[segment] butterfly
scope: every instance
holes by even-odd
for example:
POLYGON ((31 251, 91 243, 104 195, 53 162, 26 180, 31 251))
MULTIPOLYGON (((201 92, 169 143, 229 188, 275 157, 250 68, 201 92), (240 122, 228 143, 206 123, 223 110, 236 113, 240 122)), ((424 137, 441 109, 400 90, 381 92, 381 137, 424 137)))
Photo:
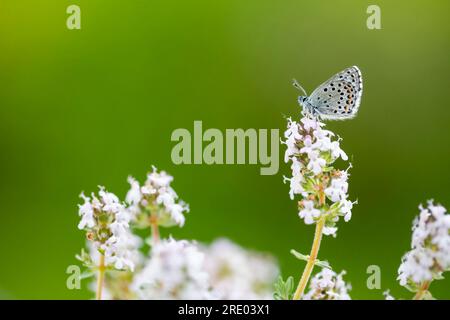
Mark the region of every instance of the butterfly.
POLYGON ((303 106, 303 109, 306 114, 326 120, 343 120, 355 117, 361 102, 362 91, 363 85, 361 72, 357 66, 353 66, 338 73, 315 89, 309 97, 306 92, 295 79, 293 85, 305 94, 305 96, 298 96, 298 103, 303 106))

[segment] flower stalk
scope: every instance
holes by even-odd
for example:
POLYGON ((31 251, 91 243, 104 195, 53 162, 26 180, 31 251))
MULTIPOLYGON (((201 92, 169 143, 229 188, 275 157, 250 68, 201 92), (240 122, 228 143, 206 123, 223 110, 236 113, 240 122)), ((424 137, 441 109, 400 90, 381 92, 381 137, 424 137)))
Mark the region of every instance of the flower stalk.
POLYGON ((323 128, 325 124, 314 118, 304 115, 299 122, 288 119, 288 127, 285 133, 285 143, 287 147, 285 154, 285 162, 291 162, 292 177, 285 177, 285 181, 290 181, 290 198, 294 200, 296 195, 300 195, 302 199, 298 203, 298 216, 308 225, 315 224, 316 226, 314 238, 310 254, 307 258, 307 263, 292 299, 301 300, 316 263, 321 241, 323 235, 330 235, 335 237, 337 232, 337 223, 342 216, 347 223, 351 218, 351 212, 354 202, 348 200, 348 171, 351 165, 345 170, 335 168, 335 162, 340 158, 344 161, 348 161, 348 157, 340 146, 341 138, 336 138, 334 133, 323 128))
POLYGON ((94 291, 96 300, 161 299, 181 299, 188 300, 211 299, 239 299, 264 300, 272 298, 273 284, 278 276, 279 270, 275 260, 269 255, 247 250, 225 239, 219 239, 211 245, 199 244, 195 241, 175 240, 171 237, 167 238, 160 234, 160 229, 176 226, 183 227, 185 220, 185 215, 189 210, 188 205, 179 199, 171 184, 173 177, 164 172, 153 168, 143 185, 133 178, 129 177, 130 188, 124 202, 101 186, 98 194, 93 193, 89 196, 81 195, 84 203, 79 204, 79 215, 81 219, 77 227, 85 232, 87 240, 87 250, 82 249, 76 257, 88 270, 81 275, 81 279, 92 277, 92 283, 89 287, 94 291), (147 257, 144 253, 148 248, 142 248, 144 242, 143 236, 150 247, 147 257), (146 230, 141 233, 135 233, 137 229, 146 230))
POLYGON ((101 254, 99 260, 98 273, 96 291, 96 300, 102 300, 102 294, 104 281, 105 271, 105 258, 104 254, 101 254))
POLYGON ((310 254, 306 265, 301 278, 298 285, 293 297, 293 300, 300 300, 304 292, 312 272, 317 258, 323 233, 323 228, 325 223, 325 219, 323 217, 317 222, 316 227, 315 234, 310 254))
POLYGON ((160 235, 159 230, 157 218, 155 215, 152 215, 150 219, 151 230, 151 234, 153 242, 153 244, 155 244, 159 243, 160 239, 160 235))

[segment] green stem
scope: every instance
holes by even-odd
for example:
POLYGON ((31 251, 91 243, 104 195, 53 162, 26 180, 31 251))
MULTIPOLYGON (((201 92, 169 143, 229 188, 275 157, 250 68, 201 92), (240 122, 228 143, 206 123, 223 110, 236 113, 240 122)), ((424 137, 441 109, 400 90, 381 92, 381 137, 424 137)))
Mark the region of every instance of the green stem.
POLYGON ((303 295, 305 289, 310 277, 314 267, 320 247, 325 221, 324 217, 321 217, 319 221, 317 222, 316 227, 315 234, 310 254, 306 265, 292 300, 300 300, 303 295))
POLYGON ((100 260, 98 270, 97 284, 96 293, 96 300, 102 300, 102 294, 104 281, 105 269, 105 258, 104 254, 101 254, 100 256, 100 260))

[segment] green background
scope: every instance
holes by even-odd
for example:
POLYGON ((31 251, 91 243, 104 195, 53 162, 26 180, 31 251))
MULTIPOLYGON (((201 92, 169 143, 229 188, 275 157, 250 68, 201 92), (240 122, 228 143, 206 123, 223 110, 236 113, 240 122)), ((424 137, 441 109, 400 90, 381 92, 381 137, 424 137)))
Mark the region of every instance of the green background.
MULTIPOLYGON (((130 173, 141 181, 152 164, 175 175, 174 188, 191 207, 185 227, 168 230, 174 237, 209 241, 220 236, 226 236, 247 247, 273 253, 278 259, 284 276, 293 275, 298 279, 304 264, 288 254, 291 247, 307 254, 313 237, 313 226, 307 226, 298 218, 295 201, 291 201, 281 176, 290 172, 280 157, 280 172, 273 176, 260 176, 259 165, 174 165, 170 159, 172 131, 177 128, 192 129, 194 120, 203 120, 203 128, 278 128, 283 132, 286 125, 284 115, 298 117, 297 92, 291 85, 291 79, 296 77, 309 92, 339 70, 358 64, 364 77, 364 92, 358 117, 350 121, 329 123, 328 127, 343 137, 342 147, 352 158, 350 185, 351 198, 360 200, 349 223, 340 222, 337 239, 325 237, 318 258, 329 260, 335 270, 347 270, 346 280, 354 286, 350 296, 356 299, 383 299, 382 291, 389 288, 395 297, 411 298, 410 294, 395 281, 401 257, 410 245, 412 219, 418 214, 417 205, 432 197, 450 209, 449 89, 449 1, 375 1, 381 8, 382 30, 369 30, 366 25, 368 1, 246 1, 238 0, 216 1, 105 1, 25 1, 1 0, 0 5, 0 261, 0 294, 2 298, 54 298, 69 299, 92 298, 89 290, 66 290, 66 266, 77 263, 74 256, 84 244, 84 234, 76 228, 78 196, 81 191, 92 192, 100 183, 123 198, 128 188, 126 178, 130 173), (66 9, 69 4, 81 5, 82 30, 66 29, 66 9), (382 290, 368 290, 366 268, 373 264, 381 266, 382 290)), ((437 298, 450 298, 450 278, 432 284, 432 291, 437 298)))

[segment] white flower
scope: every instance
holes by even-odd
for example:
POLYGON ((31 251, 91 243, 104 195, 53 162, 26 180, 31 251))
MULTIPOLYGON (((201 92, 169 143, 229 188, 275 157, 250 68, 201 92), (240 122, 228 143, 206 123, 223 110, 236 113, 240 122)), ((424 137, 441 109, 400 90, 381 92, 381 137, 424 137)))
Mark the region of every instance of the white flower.
POLYGON ((300 153, 304 153, 308 154, 315 150, 316 144, 315 146, 312 142, 312 139, 310 135, 308 135, 304 137, 303 142, 304 147, 300 149, 300 153))
POLYGON ((352 215, 351 209, 353 208, 353 204, 355 203, 348 200, 342 200, 341 203, 339 211, 343 214, 344 214, 344 221, 347 222, 351 219, 352 215))
POLYGON ((346 161, 348 160, 348 156, 347 155, 340 147, 340 145, 338 141, 333 141, 330 145, 330 150, 333 158, 338 159, 336 158, 341 157, 342 159, 342 160, 346 161))
POLYGON ((127 194, 126 197, 125 201, 130 204, 133 205, 138 205, 142 198, 139 182, 133 178, 134 177, 128 176, 128 181, 130 185, 130 189, 127 194))
POLYGON ((100 190, 99 193, 100 199, 103 205, 102 208, 103 211, 118 213, 118 212, 123 211, 124 207, 122 203, 121 204, 117 196, 112 193, 105 191, 105 187, 99 186, 100 190))
POLYGON ((167 208, 171 215, 171 217, 176 224, 180 226, 183 226, 185 222, 185 217, 182 212, 188 212, 189 210, 189 206, 183 202, 179 202, 181 203, 174 203, 170 206, 167 208))
POLYGON ((81 216, 81 220, 78 226, 79 230, 86 228, 91 228, 95 226, 94 211, 93 207, 90 201, 90 198, 85 196, 84 193, 81 193, 80 196, 85 201, 83 205, 78 205, 79 207, 79 215, 81 216))
POLYGON ((306 224, 310 224, 314 223, 316 218, 317 219, 320 215, 321 211, 315 208, 314 207, 314 202, 309 200, 304 200, 303 203, 303 207, 304 207, 299 213, 299 217, 303 219, 305 219, 304 220, 306 224))
POLYGON ((319 151, 315 150, 308 152, 309 162, 307 168, 312 171, 315 175, 317 175, 322 172, 323 167, 327 166, 326 165, 326 160, 320 157, 319 151))
POLYGON ((303 127, 306 131, 314 130, 324 125, 324 124, 314 119, 307 117, 303 117, 301 120, 303 127))
POLYGON ((170 183, 173 181, 173 177, 169 175, 164 171, 162 171, 158 173, 156 166, 152 166, 153 171, 147 175, 147 182, 151 184, 156 188, 159 188, 170 187, 170 183))
POLYGON ((345 271, 343 271, 339 274, 337 274, 333 271, 324 267, 321 272, 317 273, 310 281, 310 290, 304 295, 303 300, 349 300, 351 299, 348 293, 349 290, 351 290, 351 286, 346 284, 343 279, 343 275, 345 275, 345 271))
POLYGON ((336 224, 342 215, 345 221, 349 221, 352 214, 351 210, 355 202, 348 201, 348 169, 344 171, 336 169, 332 166, 339 157, 345 161, 349 160, 346 154, 340 147, 341 138, 336 138, 334 133, 323 128, 325 125, 317 120, 305 116, 298 123, 289 119, 284 142, 287 147, 285 154, 285 162, 291 161, 292 177, 284 177, 284 182, 289 181, 290 188, 289 193, 290 198, 294 199, 296 195, 301 195, 306 205, 299 210, 299 216, 308 224, 316 223, 322 215, 325 219, 325 226, 322 232, 326 235, 336 236, 337 229, 336 224))
POLYGON ((441 273, 450 269, 450 215, 442 205, 435 205, 430 200, 427 207, 419 206, 420 213, 414 222, 411 246, 412 249, 404 255, 398 271, 400 284, 413 290, 417 290, 411 284, 418 286, 425 281, 429 281, 441 275, 441 273))
POLYGON ((385 300, 395 300, 395 298, 391 295, 389 290, 387 290, 383 292, 384 297, 385 295, 385 300))
POLYGON ((334 237, 336 237, 337 227, 329 227, 325 226, 323 229, 323 234, 326 235, 330 235, 334 237))
POLYGON ((284 182, 289 181, 290 183, 290 189, 289 194, 291 199, 293 200, 296 193, 297 194, 301 194, 305 192, 305 190, 302 185, 304 181, 303 175, 301 174, 301 170, 303 166, 296 158, 293 158, 291 167, 292 171, 292 178, 290 178, 284 177, 284 182))
POLYGON ((205 266, 210 278, 211 283, 215 298, 221 299, 234 300, 272 299, 273 287, 279 272, 278 267, 273 258, 270 256, 247 250, 241 247, 227 239, 219 239, 214 241, 211 245, 203 249, 205 253, 205 266))
POLYGON ((287 147, 285 154, 285 162, 288 162, 292 157, 300 152, 296 144, 302 137, 299 132, 299 128, 297 123, 289 118, 288 121, 288 129, 285 131, 285 135, 284 133, 286 140, 282 143, 285 143, 287 147))
POLYGON ((170 239, 161 242, 153 246, 150 258, 142 271, 135 276, 132 287, 136 291, 139 298, 147 300, 160 299, 205 299, 210 298, 210 294, 208 276, 204 268, 204 254, 199 251, 197 247, 187 241, 177 241, 170 239))
POLYGON ((105 257, 105 262, 107 266, 113 266, 117 269, 123 269, 134 270, 134 263, 131 258, 137 248, 133 240, 129 225, 130 216, 125 207, 114 194, 106 191, 105 188, 100 186, 98 196, 98 198, 93 192, 90 199, 83 194, 81 194, 85 204, 79 206, 79 213, 82 217, 78 227, 87 231, 93 247, 97 251, 101 251, 105 257))
POLYGON ((339 176, 334 178, 332 178, 330 186, 324 190, 325 193, 332 202, 336 202, 347 199, 348 183, 347 181, 348 175, 345 171, 341 171, 339 176))
POLYGON ((105 259, 106 265, 113 265, 116 269, 121 270, 125 269, 129 270, 133 272, 135 269, 135 261, 139 255, 138 248, 141 244, 140 238, 137 237, 130 233, 128 229, 127 231, 122 231, 120 236, 113 236, 108 239, 105 244, 101 246, 105 253, 105 259))
POLYGON ((415 283, 419 284, 424 281, 428 281, 432 279, 433 275, 431 269, 433 265, 433 260, 430 253, 427 249, 421 248, 415 248, 404 255, 402 259, 402 263, 399 268, 398 272, 399 272, 398 280, 402 286, 407 286, 410 279, 415 283))
MULTIPOLYGON (((174 178, 163 171, 159 172, 153 166, 153 171, 147 175, 147 179, 142 188, 139 184, 133 177, 129 177, 130 189, 127 194, 126 200, 130 205, 129 210, 136 220, 146 223, 150 219, 136 219, 139 214, 146 215, 150 211, 151 214, 156 215, 157 221, 164 221, 166 226, 173 225, 183 226, 185 222, 185 218, 184 213, 189 212, 189 206, 179 199, 176 193, 170 185, 174 178)), ((146 224, 140 227, 148 227, 146 224)))
POLYGON ((331 141, 330 137, 334 136, 334 135, 331 131, 325 130, 323 130, 319 128, 313 131, 313 136, 315 137, 315 141, 316 141, 313 145, 314 148, 321 151, 330 151, 331 149, 331 141))

